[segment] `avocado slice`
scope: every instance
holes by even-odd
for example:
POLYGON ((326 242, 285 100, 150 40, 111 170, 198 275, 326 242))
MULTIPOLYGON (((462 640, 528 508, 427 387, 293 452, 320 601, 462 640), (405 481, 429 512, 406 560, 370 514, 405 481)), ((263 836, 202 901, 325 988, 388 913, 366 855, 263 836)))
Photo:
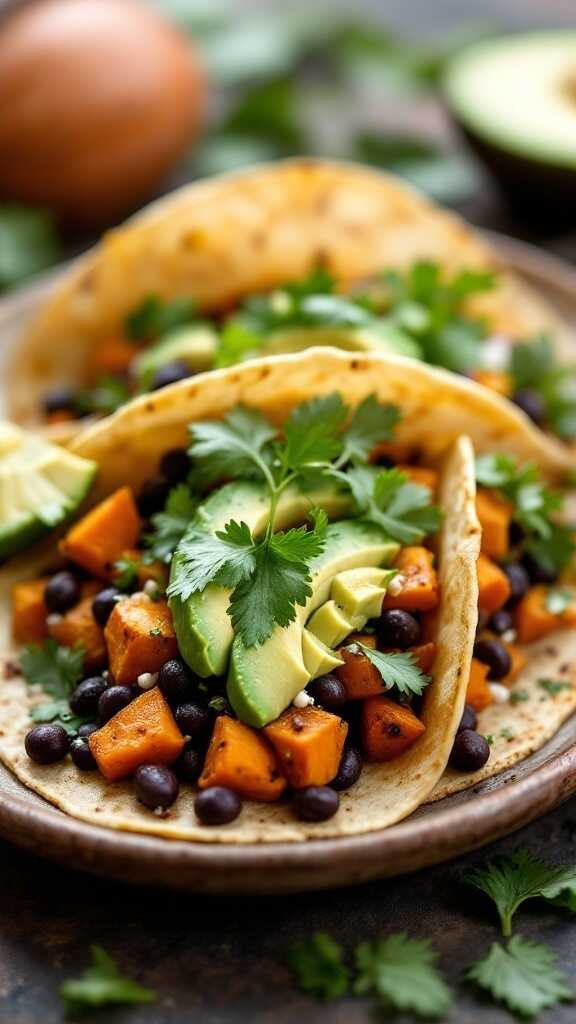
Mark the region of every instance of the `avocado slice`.
POLYGON ((302 632, 302 653, 305 666, 310 678, 314 679, 326 674, 343 663, 343 659, 333 650, 328 647, 305 627, 302 632))
MULTIPOLYGON (((203 677, 223 675, 226 671, 233 634, 231 620, 227 613, 230 597, 230 590, 211 583, 203 592, 192 594, 185 602, 178 598, 170 598, 170 604, 180 651, 184 659, 197 675, 203 677)), ((213 532, 220 530, 232 519, 247 523, 254 534, 259 535, 268 523, 269 501, 265 484, 257 482, 239 481, 225 485, 213 494, 199 507, 192 525, 213 532)), ((352 498, 350 493, 327 480, 314 490, 305 491, 296 486, 287 488, 282 494, 278 503, 274 525, 276 530, 288 528, 304 521, 311 507, 315 506, 323 508, 329 518, 340 518, 352 513, 352 498)), ((178 570, 183 555, 177 550, 172 561, 171 580, 178 570)))
POLYGON ((331 524, 327 530, 324 550, 310 565, 313 592, 305 606, 298 606, 295 620, 286 628, 276 627, 269 639, 259 647, 246 647, 238 635, 233 641, 227 685, 228 699, 238 717, 250 726, 262 727, 277 717, 311 678, 303 657, 303 627, 315 610, 327 601, 334 577, 340 572, 362 566, 379 566, 394 561, 400 545, 389 539, 381 527, 359 520, 349 520, 331 524))
POLYGON ((390 352, 419 359, 423 356, 419 344, 388 320, 382 320, 368 326, 355 328, 351 327, 325 327, 286 329, 275 331, 265 341, 258 354, 267 355, 293 353, 315 346, 325 347, 329 346, 348 351, 381 351, 390 352))
POLYGON ((512 205, 533 218, 557 214, 564 218, 576 215, 576 31, 562 30, 530 33, 482 41, 465 48, 448 65, 444 81, 445 94, 452 114, 471 145, 500 185, 512 205))
POLYGON ((367 619, 376 618, 381 614, 382 604, 389 582, 396 574, 395 570, 365 567, 358 569, 352 569, 337 575, 333 582, 331 590, 331 597, 343 610, 349 617, 362 615, 367 619))
POLYGON ((79 457, 9 423, 0 423, 0 561, 5 559, 26 548, 66 519, 77 509, 88 492, 97 471, 96 463, 79 457))
POLYGON ((315 611, 308 622, 308 631, 318 638, 322 643, 331 648, 337 647, 350 633, 363 627, 366 623, 368 617, 360 615, 354 615, 348 616, 342 608, 333 600, 328 600, 315 611))
POLYGON ((213 368, 218 339, 216 331, 209 324, 199 323, 191 326, 182 327, 170 332, 152 346, 144 350, 134 361, 133 366, 135 378, 139 390, 146 391, 150 389, 155 373, 160 367, 175 361, 181 361, 189 365, 192 371, 199 372, 213 368))

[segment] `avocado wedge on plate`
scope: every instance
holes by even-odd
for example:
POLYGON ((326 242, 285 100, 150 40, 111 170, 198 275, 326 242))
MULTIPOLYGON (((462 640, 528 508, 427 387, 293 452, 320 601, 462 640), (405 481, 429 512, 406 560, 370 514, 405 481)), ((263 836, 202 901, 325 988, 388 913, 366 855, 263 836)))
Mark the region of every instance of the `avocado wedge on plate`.
POLYGON ((510 204, 535 218, 549 217, 554 214, 576 219, 576 31, 561 30, 506 37, 481 42, 465 49, 449 65, 444 83, 447 102, 456 121, 475 150, 503 189, 510 204))

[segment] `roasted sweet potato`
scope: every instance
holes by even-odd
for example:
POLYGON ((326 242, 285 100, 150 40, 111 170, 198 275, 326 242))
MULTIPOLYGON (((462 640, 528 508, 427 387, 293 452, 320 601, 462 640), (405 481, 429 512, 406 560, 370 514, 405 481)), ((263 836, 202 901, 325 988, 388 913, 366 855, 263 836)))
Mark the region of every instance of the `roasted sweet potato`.
POLYGON ((49 576, 16 584, 12 590, 12 621, 14 641, 19 644, 40 643, 45 639, 48 634, 46 619, 48 612, 44 599, 44 592, 49 576))
POLYGON ((551 588, 543 585, 537 585, 530 588, 514 609, 514 619, 518 640, 521 644, 530 643, 559 629, 576 625, 576 599, 562 613, 554 613, 547 608, 547 599, 551 588))
POLYGON ((439 602, 439 587, 437 575, 433 565, 433 553, 423 546, 412 546, 401 549, 395 563, 403 587, 398 594, 387 593, 383 602, 383 609, 399 608, 408 611, 429 611, 437 606, 439 602))
POLYGON ((436 493, 438 485, 438 472, 433 469, 424 467, 401 464, 396 467, 407 475, 412 482, 427 487, 433 495, 436 493))
POLYGON ((362 707, 362 745, 366 761, 382 762, 394 759, 412 746, 425 730, 425 726, 407 706, 398 704, 384 696, 375 696, 364 701, 362 707))
POLYGON ((395 464, 409 464, 413 459, 415 452, 414 446, 406 442, 396 440, 394 441, 384 441, 379 443, 373 450, 370 455, 370 461, 376 463, 385 460, 395 464))
POLYGON ((142 525, 131 489, 127 487, 122 487, 89 512, 72 527, 60 543, 60 551, 64 557, 73 561, 94 575, 106 579, 110 577, 114 564, 127 549, 135 547, 142 525))
POLYGON ((337 773, 348 729, 348 724, 338 717, 318 708, 309 706, 302 709, 290 707, 275 721, 266 726, 263 731, 274 748, 278 765, 282 774, 293 788, 302 788, 313 785, 324 785, 332 780, 337 773))
POLYGON ((499 566, 484 554, 480 554, 477 565, 479 592, 478 604, 480 610, 491 615, 503 606, 509 598, 511 591, 510 584, 506 575, 499 566))
POLYGON ((84 663, 85 669, 89 671, 103 668, 107 662, 107 652, 102 628, 96 623, 92 611, 93 598, 101 587, 94 581, 89 581, 82 587, 82 597, 78 604, 61 616, 49 620, 48 627, 48 632, 60 645, 70 647, 81 645, 86 653, 84 663))
POLYGON ((512 504, 490 491, 480 489, 476 497, 476 511, 482 528, 481 551, 491 559, 501 559, 505 557, 509 546, 509 530, 512 519, 512 504))
MULTIPOLYGON (((349 700, 362 699, 384 692, 384 687, 382 678, 378 670, 370 661, 367 656, 360 651, 356 654, 341 647, 338 652, 345 663, 335 669, 335 673, 343 684, 349 700)), ((367 637, 357 637, 357 641, 371 647, 376 647, 375 639, 372 635, 367 637), (366 639, 371 640, 370 644, 365 643, 366 639)), ((352 643, 352 637, 348 642, 352 643)))
POLYGON ((135 344, 120 336, 113 336, 103 340, 95 347, 91 358, 90 373, 91 379, 95 382, 101 377, 110 375, 114 376, 123 374, 127 371, 138 352, 138 348, 135 344))
POLYGON ((103 776, 110 782, 132 775, 141 764, 172 764, 182 751, 185 741, 175 721, 169 706, 159 689, 155 687, 138 697, 89 737, 89 746, 103 776))
POLYGON ((511 660, 511 667, 509 673, 502 680, 503 684, 507 685, 513 683, 525 666, 527 662, 527 658, 523 651, 516 645, 512 644, 504 644, 511 660))
POLYGON ((476 711, 480 711, 492 703, 493 699, 487 680, 487 676, 489 667, 476 659, 474 657, 471 662, 470 672, 466 698, 466 702, 472 706, 476 711))
POLYGON ((286 781, 279 771, 274 751, 261 733, 233 718, 222 715, 217 718, 201 776, 198 783, 199 787, 226 786, 245 798, 265 802, 272 802, 278 799, 286 787, 286 781))
POLYGON ((407 652, 412 654, 421 671, 426 674, 431 671, 436 655, 436 642, 429 641, 411 649, 407 652))
POLYGON ((513 389, 513 382, 510 374, 502 371, 484 370, 479 369, 473 372, 472 376, 475 381, 505 397, 509 397, 512 393, 513 389))
POLYGON ((76 417, 73 411, 64 409, 59 410, 55 410, 47 414, 45 421, 47 425, 51 426, 74 421, 76 417))
POLYGON ((112 675, 119 684, 135 682, 139 675, 146 672, 156 673, 164 663, 178 654, 178 648, 171 614, 166 601, 153 601, 145 593, 136 593, 117 603, 105 627, 105 638, 112 675))

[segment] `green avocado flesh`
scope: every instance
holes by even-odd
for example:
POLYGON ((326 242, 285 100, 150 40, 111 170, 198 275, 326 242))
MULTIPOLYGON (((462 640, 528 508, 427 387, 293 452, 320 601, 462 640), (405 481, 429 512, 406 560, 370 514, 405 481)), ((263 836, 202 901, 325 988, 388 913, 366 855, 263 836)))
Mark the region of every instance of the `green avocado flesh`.
POLYGON ((96 463, 77 456, 36 436, 29 435, 12 424, 0 424, 0 560, 4 560, 32 544, 71 515, 79 506, 89 490, 97 470, 96 463))
POLYGON ((330 672, 343 663, 343 659, 334 651, 327 646, 305 627, 302 632, 302 652, 304 663, 311 680, 330 672))
POLYGON ((206 323, 176 329, 140 354, 135 361, 135 376, 139 390, 146 391, 151 387, 155 373, 160 367, 175 361, 181 361, 188 365, 193 372, 199 372, 213 368, 218 339, 216 331, 206 323))
POLYGON ((344 571, 365 566, 379 566, 392 563, 400 546, 389 538, 381 528, 373 524, 356 520, 332 523, 328 528, 324 550, 310 565, 313 592, 305 606, 298 606, 296 618, 288 628, 276 627, 269 639, 259 647, 245 647, 239 635, 234 638, 227 684, 228 699, 237 716, 250 726, 261 727, 273 720, 289 705, 299 691, 307 685, 311 677, 303 656, 303 633, 305 625, 314 612, 328 601, 334 577, 344 571))
MULTIPOLYGON (((171 597, 170 604, 181 655, 197 675, 204 677, 224 675, 227 667, 233 638, 232 624, 227 612, 230 599, 230 589, 210 583, 204 591, 192 594, 186 601, 171 597)), ((192 525, 213 532, 220 530, 232 519, 246 523, 257 537, 264 530, 268 521, 269 501, 265 485, 257 482, 241 481, 228 484, 212 494, 199 508, 192 525)), ((312 491, 304 491, 294 486, 286 489, 279 499, 274 525, 276 530, 289 528, 305 521, 312 506, 323 508, 329 518, 340 518, 352 512, 352 499, 350 493, 339 489, 332 483, 326 483, 312 491)), ((171 578, 173 579, 182 558, 177 550, 172 561, 171 578)))
POLYGON ((299 352, 314 346, 325 347, 329 346, 348 351, 362 351, 366 352, 381 351, 390 352, 418 359, 423 355, 418 344, 392 324, 383 322, 376 327, 350 328, 334 327, 303 328, 279 330, 270 335, 265 341, 258 354, 265 355, 282 354, 299 352))
POLYGON ((463 50, 449 65, 444 82, 447 99, 457 119, 469 133, 506 152, 553 166, 576 169, 576 31, 563 30, 519 35, 480 42, 463 50))

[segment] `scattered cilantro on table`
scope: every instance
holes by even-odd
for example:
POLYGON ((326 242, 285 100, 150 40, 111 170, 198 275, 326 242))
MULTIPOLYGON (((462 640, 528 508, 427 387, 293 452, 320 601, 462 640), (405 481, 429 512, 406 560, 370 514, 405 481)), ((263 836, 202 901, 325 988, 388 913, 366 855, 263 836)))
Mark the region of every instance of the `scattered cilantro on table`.
POLYGON ((491 994, 496 1001, 504 1004, 511 1012, 524 1019, 532 1019, 543 1010, 574 999, 575 994, 568 984, 568 978, 556 967, 556 956, 546 947, 516 934, 509 941, 506 947, 498 943, 494 943, 485 957, 469 968, 466 977, 491 994))
POLYGON ((404 933, 390 935, 385 939, 362 943, 357 947, 355 955, 357 972, 354 988, 355 993, 361 995, 373 993, 379 997, 384 1007, 405 1011, 411 1011, 418 1016, 427 1019, 440 1019, 448 1010, 452 1001, 451 993, 435 967, 437 956, 428 939, 411 939, 404 933))
POLYGON ((354 642, 346 648, 354 653, 356 649, 360 650, 378 670, 387 689, 395 688, 400 694, 407 696, 420 696, 432 678, 423 673, 411 653, 397 653, 383 652, 366 646, 358 642, 354 642))
POLYGON ((348 992, 350 973, 344 962, 342 947, 329 935, 323 932, 317 932, 308 939, 295 945, 289 950, 287 960, 296 977, 299 988, 321 1000, 330 1000, 338 998, 348 992))
POLYGON ((91 963, 81 976, 64 982, 60 989, 60 996, 67 1014, 75 1014, 110 1005, 128 1005, 149 1004, 155 1001, 157 997, 155 992, 140 985, 120 972, 107 952, 100 945, 91 945, 91 963))

